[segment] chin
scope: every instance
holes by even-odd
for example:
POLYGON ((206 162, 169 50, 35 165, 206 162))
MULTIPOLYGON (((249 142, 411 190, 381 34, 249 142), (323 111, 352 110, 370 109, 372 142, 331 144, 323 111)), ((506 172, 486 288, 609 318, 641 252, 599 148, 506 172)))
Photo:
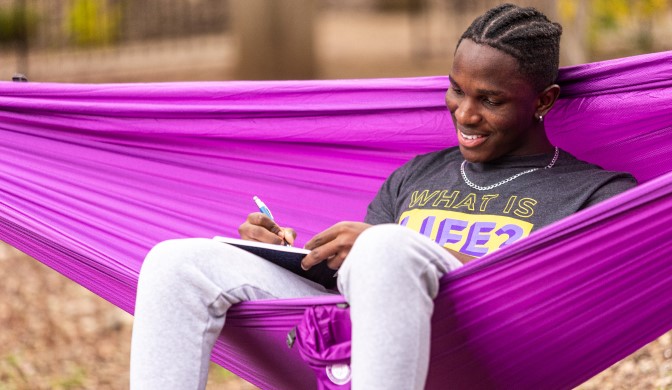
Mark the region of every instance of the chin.
POLYGON ((471 163, 481 163, 486 162, 492 160, 492 156, 488 153, 480 152, 464 148, 462 145, 459 145, 460 151, 465 160, 471 163))

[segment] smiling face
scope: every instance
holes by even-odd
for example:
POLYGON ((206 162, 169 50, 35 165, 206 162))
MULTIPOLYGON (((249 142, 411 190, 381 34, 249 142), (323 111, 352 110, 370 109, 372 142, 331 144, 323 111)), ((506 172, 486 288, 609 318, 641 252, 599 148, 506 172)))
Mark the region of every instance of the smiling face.
POLYGON ((466 160, 473 162, 485 162, 509 155, 529 155, 550 152, 552 147, 547 138, 542 124, 536 119, 539 114, 545 114, 555 101, 555 97, 548 94, 548 89, 540 93, 533 88, 532 84, 521 72, 517 60, 508 54, 494 48, 465 39, 460 44, 456 52, 450 77, 451 85, 446 94, 446 104, 451 114, 457 133, 460 150, 466 160))

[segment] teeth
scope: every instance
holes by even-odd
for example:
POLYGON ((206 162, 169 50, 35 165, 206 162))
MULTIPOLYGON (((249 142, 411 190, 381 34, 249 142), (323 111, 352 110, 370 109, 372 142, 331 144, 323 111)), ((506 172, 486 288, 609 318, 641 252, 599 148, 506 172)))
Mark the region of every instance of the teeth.
POLYGON ((477 135, 468 135, 462 132, 461 133, 462 137, 467 140, 474 140, 482 137, 483 136, 477 135))

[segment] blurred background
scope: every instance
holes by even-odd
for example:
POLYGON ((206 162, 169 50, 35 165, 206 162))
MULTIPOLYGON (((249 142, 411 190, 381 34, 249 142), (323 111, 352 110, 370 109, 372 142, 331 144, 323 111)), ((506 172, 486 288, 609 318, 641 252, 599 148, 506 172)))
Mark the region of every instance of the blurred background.
MULTIPOLYGON (((126 82, 251 79, 312 79, 394 77, 445 74, 449 68, 456 40, 473 18, 500 1, 482 0, 121 0, 0 0, 0 77, 10 77, 15 73, 24 73, 30 80, 61 82, 126 82)), ((516 3, 534 6, 565 26, 562 44, 562 66, 662 50, 672 49, 672 9, 670 0, 529 0, 516 3)))
MULTIPOLYGON (((477 0, 0 0, 0 80, 11 80, 15 74, 25 74, 30 81, 92 83, 191 81, 404 77, 447 74, 457 40, 476 15, 503 1, 477 0)), ((123 389, 128 387, 128 354, 133 317, 0 241, 0 390, 27 389, 123 389)), ((672 49, 672 0, 531 0, 509 2, 536 7, 564 26, 561 60, 563 66, 672 49)), ((580 387, 584 389, 672 389, 672 332, 666 334, 580 387)), ((208 389, 250 389, 255 388, 214 364, 208 389)))

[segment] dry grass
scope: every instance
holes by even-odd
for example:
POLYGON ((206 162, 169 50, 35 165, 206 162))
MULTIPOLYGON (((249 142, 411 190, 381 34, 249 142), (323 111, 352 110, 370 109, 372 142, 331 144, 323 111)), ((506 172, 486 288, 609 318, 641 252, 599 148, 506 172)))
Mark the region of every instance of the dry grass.
MULTIPOLYGON (((127 389, 129 377, 128 370, 132 316, 31 258, 5 245, 0 243, 0 325, 0 390, 24 390, 127 389)), ((214 364, 208 389, 252 389, 257 388, 214 364)))

